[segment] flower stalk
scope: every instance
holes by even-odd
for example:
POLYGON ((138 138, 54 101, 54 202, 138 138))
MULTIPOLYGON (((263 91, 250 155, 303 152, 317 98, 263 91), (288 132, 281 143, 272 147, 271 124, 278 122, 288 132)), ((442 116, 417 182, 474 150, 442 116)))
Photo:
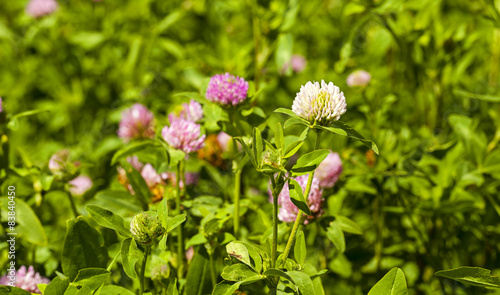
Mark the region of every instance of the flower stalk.
MULTIPOLYGON (((295 241, 295 237, 297 232, 300 225, 303 221, 302 218, 304 214, 302 210, 299 210, 291 232, 284 252, 280 266, 282 268, 285 264, 292 247, 295 241)), ((307 200, 309 196, 314 175, 314 171, 311 171, 308 177, 307 185, 304 194, 307 200)), ((317 134, 314 150, 313 151, 318 149, 320 144, 321 132, 319 131, 315 134, 317 134)))
POLYGON ((234 233, 237 239, 239 235, 239 214, 240 200, 241 180, 242 169, 238 169, 235 173, 235 175, 234 182, 235 180, 234 189, 234 214, 233 219, 234 233))
POLYGON ((215 269, 215 265, 213 257, 213 251, 210 251, 209 256, 210 270, 211 274, 211 278, 213 289, 217 284, 217 278, 215 269))
POLYGON ((72 195, 70 191, 70 188, 68 184, 65 184, 65 189, 67 193, 68 198, 70 202, 72 211, 74 215, 75 219, 79 216, 76 206, 75 202, 72 195))
MULTIPOLYGON (((273 220, 272 218, 273 226, 273 239, 272 243, 271 262, 271 268, 275 268, 276 264, 277 256, 278 232, 278 200, 279 192, 275 191, 276 186, 276 182, 273 175, 270 175, 272 186, 273 208, 273 220)), ((282 176, 281 173, 278 176, 279 179, 282 176)))
MULTIPOLYGON (((177 182, 176 205, 176 215, 181 214, 182 210, 181 209, 181 198, 184 194, 185 185, 184 168, 184 160, 180 160, 177 166, 177 182), (181 183, 184 184, 181 189, 181 183)), ((184 264, 185 262, 184 257, 183 228, 182 224, 178 226, 178 234, 177 238, 178 238, 177 252, 178 262, 178 276, 179 280, 183 278, 184 264)))
POLYGON ((141 266, 140 279, 140 293, 138 294, 143 294, 145 289, 145 272, 146 264, 151 247, 150 246, 146 246, 144 253, 144 256, 143 261, 141 266))

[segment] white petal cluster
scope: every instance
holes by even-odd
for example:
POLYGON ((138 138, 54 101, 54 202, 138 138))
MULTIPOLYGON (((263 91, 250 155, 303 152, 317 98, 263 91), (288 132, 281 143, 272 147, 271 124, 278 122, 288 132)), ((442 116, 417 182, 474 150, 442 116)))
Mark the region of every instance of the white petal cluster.
POLYGON ((305 86, 301 86, 300 92, 297 94, 292 106, 292 111, 298 116, 307 120, 312 124, 317 124, 327 126, 341 117, 346 111, 347 106, 343 92, 331 82, 327 84, 322 79, 321 86, 319 82, 308 82, 305 86))

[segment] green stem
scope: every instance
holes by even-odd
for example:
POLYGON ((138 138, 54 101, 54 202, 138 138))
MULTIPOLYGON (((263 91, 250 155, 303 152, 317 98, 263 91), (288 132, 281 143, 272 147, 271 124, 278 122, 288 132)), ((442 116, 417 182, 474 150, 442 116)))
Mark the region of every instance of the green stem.
POLYGON ((211 274, 211 278, 214 289, 217 283, 216 277, 215 266, 213 258, 213 253, 209 253, 210 270, 211 274))
POLYGON ((381 214, 380 196, 376 196, 376 198, 373 204, 373 219, 376 226, 376 242, 374 247, 376 266, 376 270, 379 271, 381 262, 383 246, 382 228, 383 224, 383 218, 381 214))
MULTIPOLYGON (((120 255, 121 255, 120 251, 118 251, 114 258, 108 266, 106 270, 111 272, 113 266, 117 260, 120 255)), ((102 289, 105 284, 105 282, 103 282, 98 289, 97 289, 92 293, 93 295, 97 294, 101 294, 100 293, 102 289)))
MULTIPOLYGON (((278 202, 279 192, 275 191, 276 187, 276 182, 273 175, 270 175, 272 185, 273 203, 273 239, 272 243, 271 264, 271 269, 276 267, 277 256, 278 238, 278 202)), ((276 276, 273 283, 273 287, 270 294, 276 294, 277 290, 277 287, 279 283, 280 277, 276 276)), ((282 173, 278 173, 278 179, 282 179, 282 173)))
POLYGON ((36 245, 33 245, 32 252, 32 258, 31 256, 32 260, 32 265, 35 265, 36 257, 36 245))
POLYGON ((241 181, 241 177, 242 171, 241 169, 235 172, 235 177, 234 182, 235 180, 234 189, 234 214, 233 218, 234 232, 236 238, 238 238, 239 234, 239 215, 240 199, 241 181))
MULTIPOLYGON (((304 213, 300 210, 299 210, 291 232, 285 249, 280 267, 284 267, 285 264, 292 247, 294 243, 296 234, 301 223, 303 222, 302 217, 304 213)), ((304 195, 307 201, 311 188, 312 183, 314 174, 313 170, 309 175, 304 195)), ((317 131, 317 135, 314 150, 318 150, 320 143, 321 133, 317 131)))
MULTIPOLYGON (((270 175, 272 185, 273 199, 273 221, 272 219, 273 225, 273 240, 271 258, 271 268, 275 268, 276 264, 277 256, 278 232, 278 196, 275 195, 276 182, 273 175, 270 175)), ((280 173, 278 177, 280 177, 282 173, 280 173)))
POLYGON ((108 266, 107 269, 108 271, 112 271, 111 270, 113 266, 117 260, 121 253, 122 252, 118 251, 114 258, 108 266))
POLYGON ((147 259, 150 251, 150 247, 146 247, 144 254, 144 258, 142 263, 140 277, 140 294, 142 294, 144 293, 145 285, 145 271, 147 259))
POLYGON ((67 195, 69 199, 73 213, 76 219, 79 215, 77 211, 75 203, 73 197, 70 192, 68 185, 65 186, 67 194, 67 195))
POLYGON ((303 213, 301 210, 299 210, 290 235, 284 252, 283 255, 282 261, 280 265, 280 268, 284 267, 285 264, 291 249, 294 243, 296 233, 297 233, 299 226, 302 221, 302 217, 303 213))
MULTIPOLYGON (((181 209, 181 198, 184 194, 185 185, 184 168, 184 160, 180 160, 178 164, 177 169, 177 183, 176 206, 176 215, 181 214, 182 210, 181 209), (181 189, 181 181, 184 187, 181 189)), ((178 278, 179 280, 183 278, 184 267, 185 257, 184 253, 183 236, 183 226, 182 224, 178 226, 178 237, 177 235, 178 241, 177 245, 178 273, 178 278)))
MULTIPOLYGON (((491 65, 489 75, 489 86, 493 88, 495 84, 496 85, 498 78, 499 67, 498 63, 500 62, 500 47, 498 43, 500 42, 500 29, 496 28, 493 33, 493 38, 494 42, 492 42, 492 44, 491 65)), ((500 16, 498 12, 495 8, 494 3, 493 5, 493 9, 497 14, 500 19, 500 16)))

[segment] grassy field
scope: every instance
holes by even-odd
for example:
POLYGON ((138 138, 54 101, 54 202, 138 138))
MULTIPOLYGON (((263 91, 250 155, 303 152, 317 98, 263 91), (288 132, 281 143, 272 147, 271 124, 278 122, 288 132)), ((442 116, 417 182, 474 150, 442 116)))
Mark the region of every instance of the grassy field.
POLYGON ((23 288, 0 287, 1 292, 57 294, 318 294, 500 294, 500 231, 500 0, 358 0, 303 1, 151 0, 0 0, 0 224, 0 284, 23 288))

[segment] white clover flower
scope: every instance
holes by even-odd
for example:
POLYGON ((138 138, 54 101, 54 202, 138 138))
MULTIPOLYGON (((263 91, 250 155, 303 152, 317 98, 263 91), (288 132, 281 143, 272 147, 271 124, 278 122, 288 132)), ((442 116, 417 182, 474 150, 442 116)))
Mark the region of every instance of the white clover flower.
POLYGON ((340 118, 346 111, 347 106, 343 92, 331 82, 327 84, 322 79, 321 85, 317 82, 312 83, 308 82, 305 86, 301 86, 300 92, 297 94, 292 106, 292 111, 298 116, 307 120, 312 124, 317 124, 325 126, 329 125, 340 118))

